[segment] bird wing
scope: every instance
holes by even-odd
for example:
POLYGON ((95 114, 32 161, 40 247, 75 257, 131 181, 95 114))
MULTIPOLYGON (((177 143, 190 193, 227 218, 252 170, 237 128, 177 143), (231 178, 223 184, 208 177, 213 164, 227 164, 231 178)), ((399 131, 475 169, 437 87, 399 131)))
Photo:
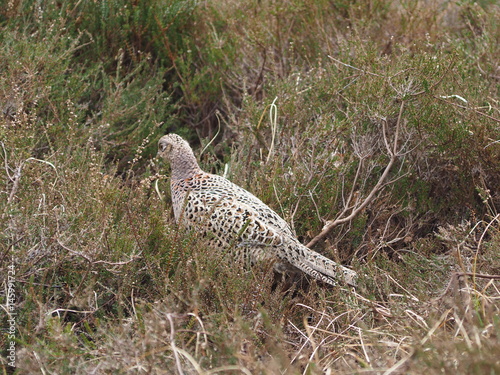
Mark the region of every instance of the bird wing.
POLYGON ((232 209, 226 212, 231 212, 240 208, 246 210, 253 218, 258 219, 277 232, 289 235, 293 237, 294 235, 288 223, 269 207, 258 198, 249 192, 221 176, 203 173, 205 174, 195 176, 195 178, 175 182, 178 189, 188 192, 190 196, 211 206, 214 202, 218 203, 217 208, 218 210, 230 204, 232 209))
POLYGON ((275 218, 270 215, 270 220, 264 220, 256 207, 230 195, 222 195, 208 191, 191 191, 186 198, 184 214, 184 219, 198 227, 206 227, 208 231, 212 233, 223 241, 225 245, 250 246, 278 246, 282 244, 282 232, 277 221, 270 221, 275 218))
POLYGON ((336 285, 336 280, 342 278, 350 284, 355 282, 356 273, 344 267, 301 244, 295 237, 287 223, 276 213, 259 199, 247 191, 220 176, 207 174, 196 178, 184 187, 187 192, 184 201, 183 219, 193 229, 201 228, 215 236, 220 247, 236 250, 236 256, 252 263, 256 260, 278 258, 284 260, 308 274, 331 285, 336 285))
POLYGON ((229 192, 231 197, 240 204, 244 204, 253 210, 255 217, 263 220, 277 230, 283 233, 293 236, 293 232, 287 222, 267 205, 254 195, 246 190, 235 184, 223 177, 216 175, 212 175, 214 179, 218 184, 225 185, 229 188, 224 191, 229 192))

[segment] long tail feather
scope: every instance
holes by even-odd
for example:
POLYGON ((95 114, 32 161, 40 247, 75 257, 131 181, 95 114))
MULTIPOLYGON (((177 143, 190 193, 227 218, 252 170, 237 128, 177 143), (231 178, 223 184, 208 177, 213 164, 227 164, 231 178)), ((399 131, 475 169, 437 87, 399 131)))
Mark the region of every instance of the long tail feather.
POLYGON ((337 263, 308 248, 295 239, 290 239, 286 245, 287 250, 284 253, 284 258, 294 266, 313 277, 319 280, 334 286, 341 282, 345 283, 352 286, 356 286, 356 282, 358 276, 356 272, 337 263))

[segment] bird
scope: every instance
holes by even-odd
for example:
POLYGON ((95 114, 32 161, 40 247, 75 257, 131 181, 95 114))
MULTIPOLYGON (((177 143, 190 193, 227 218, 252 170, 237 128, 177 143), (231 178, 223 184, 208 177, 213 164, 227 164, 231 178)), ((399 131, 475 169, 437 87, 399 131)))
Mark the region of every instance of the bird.
POLYGON ((171 133, 161 137, 158 143, 157 157, 169 163, 171 168, 170 183, 172 204, 176 223, 184 226, 191 230, 201 231, 209 240, 210 246, 225 250, 231 260, 251 266, 261 261, 278 263, 288 267, 295 268, 314 278, 335 287, 341 283, 356 287, 357 273, 352 270, 337 263, 302 244, 293 233, 288 223, 267 205, 250 192, 221 176, 205 172, 200 168, 190 144, 177 134, 171 133))

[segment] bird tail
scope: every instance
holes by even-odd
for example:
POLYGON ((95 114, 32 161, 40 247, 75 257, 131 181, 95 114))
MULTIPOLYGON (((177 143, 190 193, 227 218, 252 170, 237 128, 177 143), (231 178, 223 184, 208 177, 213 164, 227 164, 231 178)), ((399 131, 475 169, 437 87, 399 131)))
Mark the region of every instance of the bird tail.
POLYGON ((340 282, 345 283, 352 286, 356 286, 356 282, 358 276, 356 272, 339 264, 308 248, 302 244, 297 240, 294 239, 288 248, 284 257, 288 262, 302 271, 318 280, 322 281, 328 284, 335 286, 340 282))

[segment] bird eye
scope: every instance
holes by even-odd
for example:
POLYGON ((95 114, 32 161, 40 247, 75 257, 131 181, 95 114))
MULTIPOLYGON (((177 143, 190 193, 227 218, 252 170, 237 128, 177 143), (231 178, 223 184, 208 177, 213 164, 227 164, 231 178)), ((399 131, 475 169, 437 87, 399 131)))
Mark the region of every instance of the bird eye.
POLYGON ((171 151, 172 147, 172 145, 168 143, 162 143, 160 144, 159 145, 159 152, 165 153, 163 152, 166 152, 167 153, 171 151))

